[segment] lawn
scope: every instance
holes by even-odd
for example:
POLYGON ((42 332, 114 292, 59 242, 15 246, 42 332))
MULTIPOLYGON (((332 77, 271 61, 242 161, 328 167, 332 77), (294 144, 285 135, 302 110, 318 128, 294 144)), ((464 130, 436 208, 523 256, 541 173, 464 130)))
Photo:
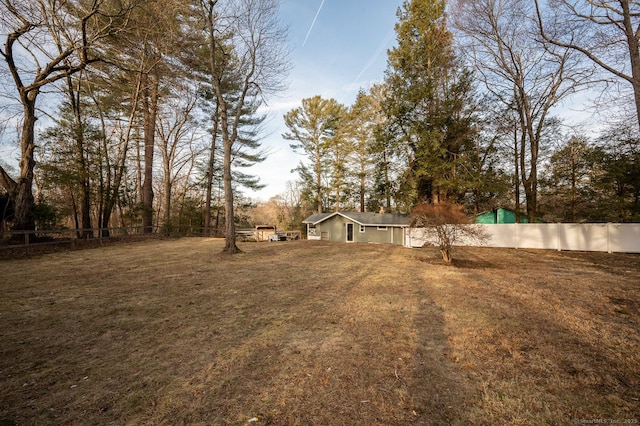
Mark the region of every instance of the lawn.
POLYGON ((443 265, 435 249, 409 249, 387 245, 340 244, 310 241, 240 244, 244 253, 232 257, 219 255, 223 242, 216 239, 151 240, 78 251, 54 253, 31 258, 0 261, 0 425, 27 424, 238 424, 274 425, 433 424, 568 424, 611 421, 639 423, 640 419, 640 255, 475 248, 458 249, 454 265, 443 265))

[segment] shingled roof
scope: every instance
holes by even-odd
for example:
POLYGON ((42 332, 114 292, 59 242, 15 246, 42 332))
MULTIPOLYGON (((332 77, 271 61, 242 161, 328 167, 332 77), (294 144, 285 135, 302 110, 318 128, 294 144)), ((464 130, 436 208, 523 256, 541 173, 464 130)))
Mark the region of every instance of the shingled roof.
POLYGON ((386 213, 356 212, 335 212, 331 213, 317 213, 310 216, 302 222, 305 223, 316 224, 324 221, 336 215, 339 215, 363 226, 400 226, 404 227, 410 225, 410 220, 409 216, 404 214, 386 213))

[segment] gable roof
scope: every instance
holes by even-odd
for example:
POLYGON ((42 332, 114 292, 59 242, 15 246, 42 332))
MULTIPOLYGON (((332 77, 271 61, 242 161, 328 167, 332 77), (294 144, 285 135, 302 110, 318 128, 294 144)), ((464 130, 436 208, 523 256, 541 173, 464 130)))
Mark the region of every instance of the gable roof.
POLYGON ((334 216, 338 215, 364 226, 409 226, 410 222, 409 215, 390 213, 355 212, 335 212, 331 213, 317 213, 310 216, 302 222, 315 225, 322 222, 334 216))

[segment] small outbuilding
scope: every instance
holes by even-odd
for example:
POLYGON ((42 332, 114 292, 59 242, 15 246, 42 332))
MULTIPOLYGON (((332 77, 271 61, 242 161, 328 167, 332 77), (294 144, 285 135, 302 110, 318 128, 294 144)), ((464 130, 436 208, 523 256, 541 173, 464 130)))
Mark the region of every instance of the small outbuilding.
MULTIPOLYGON (((496 209, 478 214, 476 217, 476 224, 516 224, 516 212, 512 210, 504 208, 496 208, 496 209)), ((521 213, 520 216, 520 223, 527 223, 529 222, 528 218, 525 214, 521 213)))
POLYGON ((312 240, 321 240, 352 243, 352 242, 385 243, 405 246, 406 230, 410 224, 409 215, 389 213, 347 212, 334 212, 332 213, 315 213, 303 221, 307 228, 307 239, 312 240))
POLYGON ((275 225, 257 225, 254 231, 254 237, 257 242, 263 241, 272 241, 272 236, 276 236, 277 230, 275 225))

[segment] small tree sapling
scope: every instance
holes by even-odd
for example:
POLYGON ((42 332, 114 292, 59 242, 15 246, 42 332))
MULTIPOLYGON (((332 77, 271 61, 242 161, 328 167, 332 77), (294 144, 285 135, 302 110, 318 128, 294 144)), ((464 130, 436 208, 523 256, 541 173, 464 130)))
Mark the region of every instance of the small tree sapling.
POLYGON ((414 207, 411 212, 411 226, 415 228, 425 228, 428 230, 434 231, 437 245, 445 263, 452 263, 452 252, 455 245, 466 242, 475 242, 482 243, 487 240, 487 235, 481 227, 469 224, 467 216, 462 212, 462 206, 448 202, 441 202, 437 204, 421 203, 414 207))

